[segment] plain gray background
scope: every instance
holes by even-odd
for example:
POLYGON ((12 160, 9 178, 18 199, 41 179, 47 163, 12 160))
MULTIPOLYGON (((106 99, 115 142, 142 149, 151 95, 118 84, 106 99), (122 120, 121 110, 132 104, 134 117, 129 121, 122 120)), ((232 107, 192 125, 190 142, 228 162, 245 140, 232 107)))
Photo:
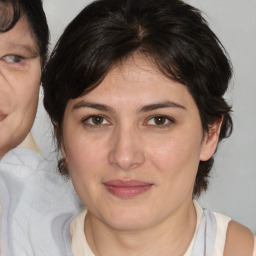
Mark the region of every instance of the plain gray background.
MULTIPOLYGON (((256 120, 256 99, 255 101, 256 91, 255 77, 256 69, 256 0, 187 0, 187 2, 202 10, 206 19, 227 50, 231 58, 234 69, 234 75, 229 91, 226 96, 228 100, 233 106, 234 114, 233 112, 234 130, 232 136, 228 139, 220 144, 218 151, 215 158, 216 160, 211 175, 209 190, 198 199, 203 206, 225 214, 242 223, 250 228, 256 233, 256 169, 255 165, 256 157, 256 136, 255 132, 256 120)), ((48 20, 51 32, 51 47, 53 46, 65 27, 82 8, 91 1, 81 0, 44 0, 44 6, 48 20)), ((51 159, 56 159, 55 145, 52 141, 52 132, 50 124, 41 102, 40 101, 36 120, 32 132, 45 157, 51 159)), ((42 91, 40 96, 42 99, 42 91)))

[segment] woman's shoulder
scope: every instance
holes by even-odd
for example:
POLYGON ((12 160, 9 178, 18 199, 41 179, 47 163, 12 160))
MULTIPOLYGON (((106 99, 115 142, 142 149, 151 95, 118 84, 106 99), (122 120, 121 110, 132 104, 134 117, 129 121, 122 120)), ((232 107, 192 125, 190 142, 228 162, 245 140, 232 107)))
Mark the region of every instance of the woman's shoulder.
POLYGON ((247 256, 252 256, 255 249, 254 247, 255 242, 255 238, 251 231, 246 227, 235 221, 231 220, 229 223, 226 236, 226 241, 225 245, 224 256, 242 256, 240 255, 247 256))
MULTIPOLYGON (((234 256, 256 256, 256 238, 253 234, 248 228, 237 222, 233 220, 229 217, 225 215, 215 212, 210 211, 215 217, 216 229, 216 233, 214 245, 214 251, 213 255, 234 256)), ((206 212, 210 210, 206 210, 206 212)))

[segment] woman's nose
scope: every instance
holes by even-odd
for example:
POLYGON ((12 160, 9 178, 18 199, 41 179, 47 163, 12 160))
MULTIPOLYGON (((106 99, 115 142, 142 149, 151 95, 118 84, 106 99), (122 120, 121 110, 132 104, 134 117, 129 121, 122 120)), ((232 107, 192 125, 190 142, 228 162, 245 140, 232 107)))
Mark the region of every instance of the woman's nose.
POLYGON ((109 163, 115 167, 119 169, 127 171, 136 168, 140 166, 144 163, 145 159, 143 148, 138 132, 134 131, 131 129, 123 129, 119 128, 114 132, 111 143, 111 146, 109 154, 109 163))

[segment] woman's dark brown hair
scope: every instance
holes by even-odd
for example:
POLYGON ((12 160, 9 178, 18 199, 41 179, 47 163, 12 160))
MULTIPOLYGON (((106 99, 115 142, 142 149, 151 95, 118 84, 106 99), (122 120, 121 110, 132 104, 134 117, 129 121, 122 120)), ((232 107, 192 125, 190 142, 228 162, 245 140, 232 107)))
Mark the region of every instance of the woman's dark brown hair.
MULTIPOLYGON (((159 70, 168 77, 185 85, 197 104, 200 114, 203 130, 207 132, 212 124, 223 118, 223 122, 220 133, 219 141, 231 134, 232 130, 232 120, 230 115, 231 109, 223 97, 227 89, 232 72, 230 63, 223 47, 202 16, 200 11, 181 1, 176 0, 100 0, 94 2, 85 8, 68 26, 59 40, 52 54, 43 75, 44 105, 54 125, 59 145, 62 139, 62 128, 64 112, 68 101, 87 93, 100 84, 111 68, 135 54, 142 54, 154 62, 159 70)), ((194 188, 194 195, 198 195, 207 188, 208 177, 214 161, 213 157, 207 161, 200 161, 194 188)), ((60 165, 60 171, 66 175, 68 171, 62 159, 60 165)))

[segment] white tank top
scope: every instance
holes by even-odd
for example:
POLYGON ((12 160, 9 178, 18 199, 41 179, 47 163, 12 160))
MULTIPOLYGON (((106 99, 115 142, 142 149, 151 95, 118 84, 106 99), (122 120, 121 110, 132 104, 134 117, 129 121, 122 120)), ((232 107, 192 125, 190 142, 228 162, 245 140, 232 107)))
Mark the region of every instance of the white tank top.
MULTIPOLYGON (((228 224, 231 219, 227 216, 206 210, 203 210, 198 203, 194 199, 194 204, 196 209, 197 217, 197 223, 194 235, 188 248, 186 252, 183 256, 222 256, 224 251, 225 243, 226 239, 226 235, 228 224)), ((74 256, 95 256, 91 250, 86 240, 84 233, 84 220, 87 212, 85 209, 81 214, 76 217, 71 223, 70 229, 71 239, 71 248, 74 256)), ((256 248, 256 238, 255 240, 255 244, 254 251, 256 248)), ((253 256, 256 256, 256 250, 253 254, 253 256)))
POLYGON ((203 210, 199 204, 194 199, 194 203, 197 215, 197 224, 194 236, 184 256, 218 256, 223 255, 225 245, 227 228, 229 223, 231 219, 224 215, 206 210, 203 210))
MULTIPOLYGON (((56 174, 48 170, 53 168, 38 155, 30 150, 22 149, 14 149, 5 156, 0 162, 0 205, 2 206, 1 217, 1 246, 3 256, 82 256, 94 256, 86 241, 83 228, 86 211, 84 211, 74 219, 73 219, 82 209, 78 203, 76 196, 73 195, 73 189, 56 174), (72 241, 70 241, 70 233, 72 237, 72 241), (70 226, 71 219, 73 220, 70 226)), ((194 201, 197 214, 197 226, 192 240, 184 256, 219 256, 223 255, 227 228, 230 218, 223 215, 204 210, 194 201)), ((253 255, 256 256, 256 250, 253 255)))

